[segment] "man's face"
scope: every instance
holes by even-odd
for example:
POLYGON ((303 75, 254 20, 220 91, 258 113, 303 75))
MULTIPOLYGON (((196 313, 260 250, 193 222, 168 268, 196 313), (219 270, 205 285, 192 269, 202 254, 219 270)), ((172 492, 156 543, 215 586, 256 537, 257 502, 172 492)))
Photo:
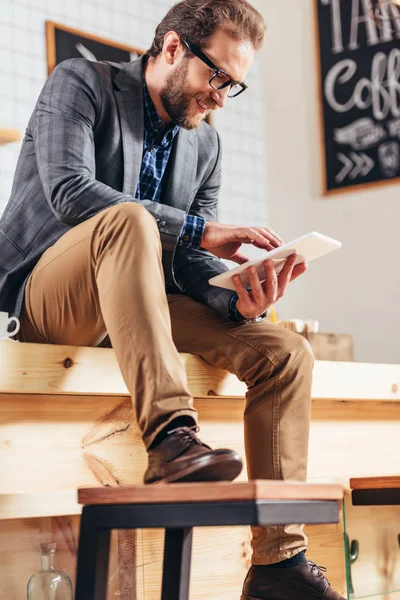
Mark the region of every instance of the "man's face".
MULTIPOLYGON (((197 57, 189 55, 182 50, 182 56, 172 71, 168 74, 160 95, 164 107, 174 124, 178 125, 186 129, 194 129, 199 127, 201 123, 211 111, 224 106, 229 92, 229 88, 217 91, 208 84, 214 72, 197 57)), ((224 32, 218 31, 211 39, 208 47, 202 49, 209 59, 219 68, 227 72, 236 81, 244 81, 254 57, 254 50, 250 41, 237 41, 224 32)))

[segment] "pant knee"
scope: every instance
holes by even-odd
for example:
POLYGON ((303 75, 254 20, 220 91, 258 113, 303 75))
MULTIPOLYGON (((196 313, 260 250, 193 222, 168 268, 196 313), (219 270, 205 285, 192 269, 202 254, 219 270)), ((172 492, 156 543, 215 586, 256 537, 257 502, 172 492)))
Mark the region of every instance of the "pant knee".
POLYGON ((261 330, 261 326, 256 339, 251 347, 247 345, 245 351, 237 353, 236 357, 241 356, 242 358, 238 367, 239 375, 248 385, 253 386, 283 372, 293 371, 293 376, 300 372, 306 375, 312 372, 314 360, 313 353, 310 345, 304 337, 296 333, 281 328, 277 331, 277 335, 272 338, 269 331, 264 336, 261 330))
POLYGON ((300 334, 285 330, 285 333, 282 337, 280 352, 282 359, 282 364, 287 367, 300 368, 310 370, 312 370, 314 362, 314 358, 312 349, 308 341, 300 334))
POLYGON ((159 238, 159 232, 156 221, 149 211, 139 203, 131 202, 126 203, 120 203, 105 210, 102 214, 104 222, 112 226, 134 228, 138 231, 153 231, 159 238))

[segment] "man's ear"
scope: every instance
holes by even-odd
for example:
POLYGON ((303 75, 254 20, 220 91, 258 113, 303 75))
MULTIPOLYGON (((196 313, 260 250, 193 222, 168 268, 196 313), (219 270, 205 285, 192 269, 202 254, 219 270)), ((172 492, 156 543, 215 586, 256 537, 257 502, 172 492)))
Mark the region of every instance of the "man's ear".
POLYGON ((176 61, 182 49, 181 44, 180 36, 174 31, 170 31, 165 35, 164 39, 163 48, 162 52, 164 59, 168 65, 173 65, 176 61))

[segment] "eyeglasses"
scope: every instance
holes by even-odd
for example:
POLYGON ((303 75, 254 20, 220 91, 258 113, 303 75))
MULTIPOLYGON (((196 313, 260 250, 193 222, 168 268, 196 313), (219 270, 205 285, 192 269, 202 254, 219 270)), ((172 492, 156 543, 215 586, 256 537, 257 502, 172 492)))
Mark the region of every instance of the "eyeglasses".
POLYGON ((213 70, 213 74, 209 82, 209 84, 213 89, 218 90, 226 89, 228 86, 230 89, 228 95, 229 98, 237 97, 249 87, 243 82, 238 82, 232 79, 232 78, 227 72, 216 67, 214 63, 195 45, 183 39, 182 41, 190 52, 198 58, 210 68, 213 70))

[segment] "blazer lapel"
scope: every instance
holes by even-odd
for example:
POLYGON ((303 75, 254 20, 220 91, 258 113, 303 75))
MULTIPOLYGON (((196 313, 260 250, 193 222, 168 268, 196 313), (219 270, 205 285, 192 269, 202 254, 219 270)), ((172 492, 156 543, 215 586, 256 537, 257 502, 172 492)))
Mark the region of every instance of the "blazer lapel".
POLYGON ((197 137, 194 132, 181 129, 178 133, 170 159, 169 172, 169 176, 165 192, 163 203, 178 208, 187 212, 193 200, 193 195, 195 184, 195 178, 197 162, 197 152, 198 146, 197 137))
POLYGON ((124 163, 124 170, 123 193, 135 195, 140 173, 143 150, 144 126, 143 90, 142 77, 142 58, 131 62, 123 69, 119 72, 115 79, 116 88, 115 95, 119 111, 121 128, 124 163))
MULTIPOLYGON (((115 93, 120 115, 124 163, 124 173, 123 192, 131 195, 135 194, 140 174, 143 151, 144 125, 143 87, 142 79, 143 67, 143 57, 131 62, 119 72, 115 79, 115 93)), ((164 196, 164 204, 176 207, 187 212, 193 199, 197 161, 198 144, 196 133, 182 129, 178 133, 170 159, 169 174, 164 196)))

